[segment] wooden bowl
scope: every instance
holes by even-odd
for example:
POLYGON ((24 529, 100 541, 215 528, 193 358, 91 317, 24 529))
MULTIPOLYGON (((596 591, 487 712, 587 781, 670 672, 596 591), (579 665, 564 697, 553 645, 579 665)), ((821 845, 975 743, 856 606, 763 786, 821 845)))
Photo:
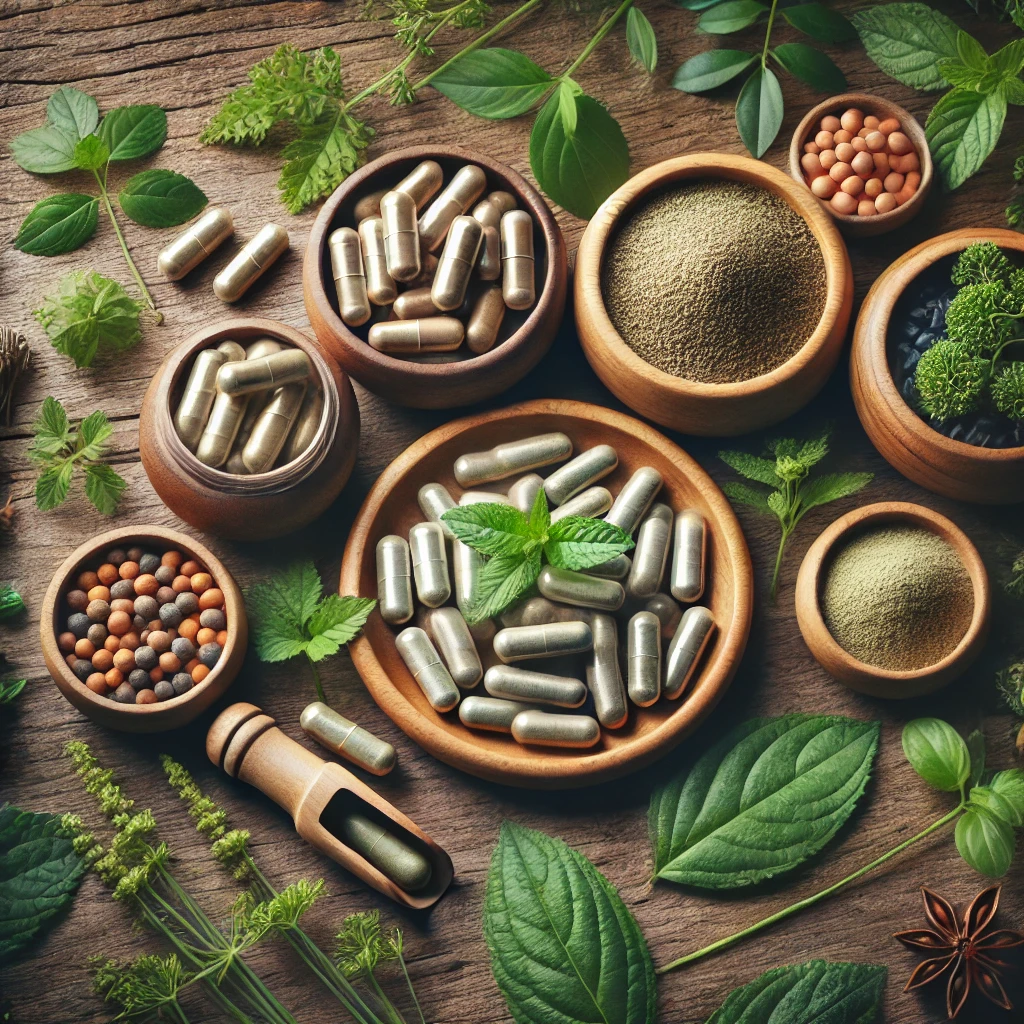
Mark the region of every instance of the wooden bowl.
POLYGON ((954 499, 985 504, 1006 504, 1024 501, 1024 446, 1002 449, 984 448, 951 439, 931 428, 905 401, 893 380, 888 357, 888 325, 898 299, 920 274, 940 259, 979 241, 993 241, 1002 248, 1024 253, 1024 235, 1009 230, 992 228, 969 228, 946 233, 922 243, 899 258, 878 277, 865 299, 855 327, 851 358, 851 386, 856 410, 866 433, 883 457, 904 476, 932 491, 954 499))
POLYGON ((783 420, 804 406, 822 387, 838 361, 852 309, 853 281, 847 249, 835 226, 808 189, 797 185, 784 173, 758 160, 718 153, 701 153, 665 160, 631 178, 601 205, 586 229, 576 257, 574 290, 576 323, 584 353, 600 379, 627 406, 662 425, 686 433, 710 436, 730 436, 757 430, 783 420), (827 299, 820 321, 802 348, 786 362, 769 373, 740 382, 708 384, 686 380, 654 367, 635 353, 615 330, 605 308, 600 279, 605 249, 624 214, 664 187, 695 178, 723 179, 754 184, 774 192, 805 219, 821 248, 827 276, 827 299))
POLYGON ((752 570, 748 549, 734 511, 717 486, 691 457, 652 428, 628 416, 589 404, 562 400, 537 400, 459 420, 434 430, 410 446, 381 475, 358 514, 347 543, 340 576, 340 593, 376 596, 375 546, 380 537, 392 533, 405 534, 422 516, 417 505, 417 491, 424 483, 438 481, 456 494, 461 490, 453 478, 453 462, 462 453, 489 448, 500 441, 552 431, 565 431, 578 451, 604 442, 616 448, 620 460, 617 470, 601 482, 615 491, 640 466, 656 467, 664 477, 663 499, 675 508, 696 507, 709 524, 708 589, 701 601, 712 610, 718 628, 689 694, 679 702, 662 701, 646 709, 631 708, 628 724, 616 731, 604 730, 599 745, 587 751, 563 751, 519 746, 510 736, 469 730, 455 714, 441 715, 432 710, 395 649, 395 632, 374 611, 360 636, 350 644, 352 660, 375 700, 403 731, 440 760, 482 778, 511 785, 552 789, 587 785, 618 777, 652 762, 676 746, 708 716, 731 682, 746 644, 752 610, 752 570))
POLYGON ((350 381, 318 344, 294 328, 272 320, 250 317, 233 317, 200 329, 167 354, 144 395, 139 424, 140 458, 157 495, 178 516, 200 531, 238 540, 264 540, 290 533, 317 518, 335 500, 350 476, 357 454, 360 424, 358 407, 350 381), (180 440, 173 425, 173 415, 195 353, 229 339, 245 345, 261 337, 270 337, 303 350, 310 358, 326 396, 322 424, 307 453, 288 465, 264 473, 241 477, 202 465, 180 440))
POLYGON ((53 577, 44 598, 40 622, 40 638, 45 664, 61 692, 79 711, 100 724, 119 731, 138 733, 164 731, 182 726, 193 720, 223 695, 242 667, 248 639, 247 617, 241 592, 225 565, 206 547, 191 537, 159 526, 141 525, 110 530, 93 538, 75 550, 62 564, 53 577), (56 642, 61 628, 62 600, 83 565, 97 563, 110 548, 136 545, 153 545, 162 550, 177 549, 204 565, 224 594, 228 629, 228 639, 218 663, 204 680, 184 694, 165 701, 146 705, 128 705, 94 694, 71 672, 56 642))
POLYGON ((419 408, 444 409, 477 402, 501 393, 528 373, 547 352, 561 323, 566 300, 568 274, 566 248, 559 227, 540 193, 514 170, 486 156, 462 148, 421 146, 402 149, 376 159, 347 178, 324 204, 312 227, 303 265, 303 289, 307 313, 316 336, 352 378, 377 395, 403 405, 419 408), (516 196, 519 207, 531 213, 535 227, 537 301, 531 309, 521 312, 507 310, 499 342, 488 352, 453 361, 428 362, 399 358, 376 351, 365 340, 370 324, 353 330, 341 322, 326 239, 339 226, 355 226, 353 207, 360 197, 398 182, 420 161, 434 159, 443 167, 446 183, 457 169, 468 162, 480 166, 488 176, 488 190, 502 189, 516 196))
POLYGON ((923 506, 901 502, 883 502, 858 508, 836 520, 811 545, 799 569, 795 595, 797 621, 808 648, 820 664, 834 677, 853 690, 875 697, 903 699, 921 696, 946 686, 964 672, 981 652, 988 634, 990 611, 990 596, 988 575, 979 553, 968 537, 949 519, 923 506), (831 635, 824 621, 819 601, 833 553, 860 531, 883 524, 908 524, 929 530, 944 540, 956 551, 972 579, 974 598, 973 616, 967 632, 954 650, 935 665, 912 671, 891 671, 864 663, 846 652, 831 635))
POLYGON ((790 147, 790 173, 834 220, 844 233, 852 237, 867 237, 882 234, 904 225, 921 210, 932 185, 934 174, 933 161, 924 130, 911 114, 898 105, 882 97, 863 93, 845 93, 830 98, 813 107, 803 118, 793 134, 790 147), (890 117, 899 120, 903 131, 913 143, 920 161, 921 180, 918 189, 908 201, 889 213, 866 217, 836 213, 829 202, 814 197, 807 185, 800 161, 805 143, 810 140, 822 118, 830 114, 839 114, 852 106, 883 120, 890 117))

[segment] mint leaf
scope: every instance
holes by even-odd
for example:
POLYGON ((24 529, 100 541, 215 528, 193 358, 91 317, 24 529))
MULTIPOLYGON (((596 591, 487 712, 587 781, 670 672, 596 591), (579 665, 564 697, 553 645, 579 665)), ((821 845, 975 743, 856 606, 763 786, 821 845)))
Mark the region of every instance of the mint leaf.
POLYGON ((353 597, 343 597, 332 593, 322 600, 309 621, 308 629, 312 636, 306 653, 315 662, 335 653, 357 635, 376 605, 376 600, 353 597))
POLYGON ((36 204, 20 226, 14 244, 16 248, 31 255, 54 256, 77 249, 92 237, 96 229, 98 218, 98 199, 84 194, 68 193, 49 197, 36 204))
POLYGON ((839 474, 828 474, 808 480, 803 484, 800 493, 800 502, 805 511, 818 506, 835 501, 859 492, 874 478, 872 473, 841 473, 839 474))
POLYGON ((26 606, 22 597, 10 584, 0 584, 0 621, 5 621, 11 619, 25 611, 26 606))
POLYGON ((77 449, 86 460, 95 460, 102 455, 106 447, 106 442, 112 434, 113 429, 108 418, 102 410, 96 410, 82 421, 77 431, 77 449))
POLYGON ((491 119, 503 119, 519 116, 534 107, 554 83, 549 74, 518 51, 501 48, 488 48, 474 51, 461 58, 433 78, 430 84, 457 106, 476 116, 491 119))
POLYGON ((959 59, 966 66, 985 73, 989 68, 989 58, 984 48, 974 37, 960 29, 957 34, 956 48, 959 59))
POLYGON ((926 136, 937 168, 947 190, 955 190, 977 171, 994 149, 1002 130, 1007 108, 1006 95, 999 89, 986 95, 964 88, 956 88, 940 98, 929 114, 925 127, 926 136))
POLYGON ((480 571, 479 584, 479 597, 474 605, 466 611, 467 623, 474 625, 496 616, 516 602, 535 582, 541 570, 541 559, 539 549, 516 554, 498 554, 489 559, 480 571))
POLYGON ((87 499, 104 515, 112 515, 127 485, 111 466, 100 463, 88 465, 85 470, 85 491, 87 499))
POLYGON ((718 457, 743 477, 773 487, 779 487, 782 483, 777 474, 775 461, 739 451, 719 451, 718 457))
POLYGON ((759 159, 765 153, 777 136, 784 116, 784 103, 780 85, 774 71, 758 66, 744 84, 736 102, 736 120, 741 138, 750 153, 759 159))
POLYGON ((536 495, 530 515, 528 527, 533 539, 543 542, 546 538, 551 524, 551 517, 546 493, 542 486, 536 495))
POLYGON ((730 500, 756 509, 764 513, 773 514, 767 500, 767 495, 763 492, 757 491, 745 484, 733 482, 728 482, 722 485, 722 490, 730 500))
POLYGON ((673 87, 686 93, 699 93, 720 87, 735 78, 754 63, 758 59, 756 55, 732 49, 716 49, 701 53, 683 63, 678 69, 672 81, 673 87))
POLYGON ((77 139, 67 132, 51 125, 45 125, 14 137, 11 146, 12 155, 17 165, 32 173, 49 174, 64 172, 75 168, 75 147, 77 139))
POLYGON ((110 160, 115 162, 139 158, 150 155, 162 146, 167 137, 167 121, 165 112, 156 105, 135 105, 116 108, 105 115, 99 127, 98 135, 106 144, 110 152, 110 160))
POLYGON ((959 58, 957 47, 958 28, 950 18, 922 3, 891 3, 854 12, 852 19, 868 55, 883 72, 906 85, 923 90, 944 89, 946 82, 936 65, 940 58, 959 58))
POLYGON ((857 38, 857 31, 845 16, 817 2, 782 8, 781 12, 786 21, 794 28, 819 42, 834 44, 847 42, 857 38))
POLYGON ((180 225, 196 216, 207 205, 207 197, 189 177, 168 170, 152 169, 140 173, 129 179, 118 195, 119 204, 126 215, 138 224, 149 227, 167 227, 180 225))
POLYGON ((772 54, 781 66, 792 75, 819 90, 834 93, 845 91, 847 83, 844 74, 827 55, 808 45, 800 43, 786 43, 775 47, 772 54))
POLYGON ((904 729, 902 736, 903 750, 911 766, 933 788, 946 792, 957 792, 966 784, 971 774, 970 752, 961 735, 949 724, 937 718, 922 718, 911 721, 904 729))
POLYGON ((959 59, 949 58, 942 58, 937 63, 938 69, 945 81, 954 86, 962 86, 983 91, 978 88, 986 74, 963 64, 959 59))
POLYGON ((702 14, 697 23, 697 30, 713 34, 731 34, 753 25, 760 17, 768 11, 768 7, 756 0, 726 0, 702 14))
POLYGON ((74 150, 75 166, 80 169, 91 171, 100 169, 105 166, 109 158, 109 150, 106 144, 96 135, 88 135, 77 143, 74 150))
POLYGON ((99 122, 98 106, 94 98, 70 86, 61 86, 51 96, 47 105, 47 118, 49 123, 75 140, 81 140, 93 133, 99 122))
POLYGON ((306 626, 314 614, 320 601, 322 590, 321 580, 312 562, 307 561, 293 565, 264 582, 249 588, 245 596, 247 612, 250 620, 250 631, 257 654, 262 661, 272 662, 285 660, 303 652, 309 639, 306 626))
POLYGON ((68 494, 75 464, 69 461, 64 461, 44 470, 37 479, 35 491, 36 506, 41 510, 46 511, 51 510, 63 503, 68 494))
POLYGON ((980 807, 968 809, 958 820, 955 831, 955 841, 962 858, 971 868, 988 877, 997 878, 1006 874, 1012 864, 1015 847, 1014 833, 1011 826, 980 807))
MULTIPOLYGON (((1011 78, 1003 82, 1002 89, 1007 103, 1015 105, 1024 105, 1024 82, 1018 78, 1011 78)), ((1021 201, 1019 197, 1013 201, 1019 205, 1021 201)), ((1008 219, 1010 214, 1008 209, 1007 213, 1008 219)), ((1011 226, 1015 226, 1011 222, 1011 226)))
POLYGON ((1004 79, 1016 79, 1024 67, 1024 39, 1016 39, 1007 44, 988 58, 987 65, 1001 74, 1004 79))
POLYGON ((581 570, 599 565, 633 548, 635 544, 630 536, 618 526, 600 520, 574 516, 567 516, 550 525, 548 542, 544 546, 544 553, 549 563, 558 568, 581 570))
POLYGON ((657 66, 658 54, 657 40, 653 27, 648 19, 638 7, 632 5, 627 13, 626 36, 628 49, 632 58, 646 70, 649 74, 653 74, 657 66))
POLYGON ((71 437, 70 423, 63 407, 54 397, 48 396, 43 402, 38 415, 33 424, 34 437, 30 449, 30 456, 34 458, 58 454, 70 443, 71 437))
POLYGON ((441 518, 459 540, 485 555, 514 555, 523 553, 531 543, 530 526, 522 512, 511 506, 488 501, 449 509, 441 518))

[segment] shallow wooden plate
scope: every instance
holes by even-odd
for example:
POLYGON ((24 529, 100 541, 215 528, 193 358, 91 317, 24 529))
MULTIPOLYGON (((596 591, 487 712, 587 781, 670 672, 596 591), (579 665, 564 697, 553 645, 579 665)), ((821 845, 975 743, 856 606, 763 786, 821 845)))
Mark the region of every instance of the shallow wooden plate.
MULTIPOLYGON (((340 592, 344 595, 376 596, 375 543, 390 532, 407 536, 409 528, 423 518, 416 501, 418 489, 427 482, 442 482, 456 498, 460 491, 451 469, 460 454, 489 448, 500 442, 552 431, 568 433, 577 452, 604 442, 614 446, 620 458, 618 469, 601 482, 615 493, 636 468, 648 465, 660 470, 665 482, 660 499, 677 508, 696 507, 709 522, 708 587, 702 600, 713 612, 718 629, 693 685, 681 702, 662 701, 648 709, 631 708, 628 724, 618 731, 603 730, 599 745, 585 752, 520 747, 509 735, 472 731, 461 724, 455 712, 443 716, 432 710, 399 656, 394 643, 395 631, 374 611, 360 637, 349 646, 354 664, 377 703, 413 740, 442 761, 484 779, 531 788, 566 788, 597 783, 637 770, 671 750, 708 716, 731 682, 747 642, 752 611, 752 571, 749 553, 737 518, 719 488, 691 457, 655 430, 634 418, 593 405, 563 400, 538 400, 458 420, 434 430, 413 444, 384 471, 365 501, 350 532, 341 569, 340 592)), ((511 480, 489 485, 502 490, 511 480)))

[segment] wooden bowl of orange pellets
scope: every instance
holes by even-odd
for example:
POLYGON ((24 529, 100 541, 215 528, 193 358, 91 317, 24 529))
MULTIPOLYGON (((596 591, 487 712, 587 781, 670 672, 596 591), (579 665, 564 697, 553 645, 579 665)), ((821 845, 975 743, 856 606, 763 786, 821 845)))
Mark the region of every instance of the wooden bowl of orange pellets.
POLYGON ((810 110, 795 131, 790 148, 790 169, 793 177, 807 186, 849 236, 869 236, 887 232, 906 223, 920 210, 933 179, 933 164, 923 129, 909 113, 887 100, 866 94, 852 93, 832 97, 810 110))
POLYGON ((212 554, 189 537, 153 526, 131 530, 113 531, 93 539, 69 557, 54 578, 47 593, 41 621, 41 638, 47 667, 65 696, 79 709, 106 725, 128 731, 154 731, 175 727, 193 719, 222 694, 240 668, 248 635, 241 593, 225 568, 212 554))

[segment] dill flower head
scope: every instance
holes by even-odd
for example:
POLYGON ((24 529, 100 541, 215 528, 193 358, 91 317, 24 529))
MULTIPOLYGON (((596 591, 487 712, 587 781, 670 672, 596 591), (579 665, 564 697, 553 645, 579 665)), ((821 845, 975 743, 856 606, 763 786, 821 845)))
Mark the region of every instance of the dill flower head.
POLYGON ((383 933, 380 924, 379 912, 374 910, 350 915, 344 920, 342 929, 336 937, 335 959, 338 966, 348 978, 355 978, 371 975, 378 963, 399 959, 402 954, 402 933, 396 928, 383 933))

